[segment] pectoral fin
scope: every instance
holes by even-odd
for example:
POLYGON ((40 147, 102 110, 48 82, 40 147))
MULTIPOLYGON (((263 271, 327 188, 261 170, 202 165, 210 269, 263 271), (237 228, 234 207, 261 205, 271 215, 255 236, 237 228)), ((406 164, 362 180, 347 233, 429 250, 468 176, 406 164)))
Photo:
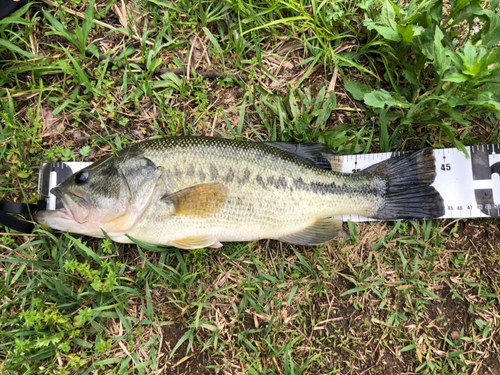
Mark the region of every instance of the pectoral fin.
POLYGON ((222 246, 215 236, 206 235, 208 236, 190 237, 184 238, 172 241, 169 245, 182 249, 190 250, 208 247, 214 248, 218 248, 222 246))
POLYGON ((301 245, 318 245, 332 240, 338 236, 342 228, 342 220, 330 218, 317 220, 313 225, 311 225, 300 231, 278 239, 281 241, 301 245))
POLYGON ((211 184, 202 184, 187 188, 163 197, 162 199, 174 204, 174 209, 173 214, 179 216, 193 216, 203 218, 211 216, 219 211, 222 206, 227 200, 228 193, 227 189, 224 185, 216 183, 211 184))

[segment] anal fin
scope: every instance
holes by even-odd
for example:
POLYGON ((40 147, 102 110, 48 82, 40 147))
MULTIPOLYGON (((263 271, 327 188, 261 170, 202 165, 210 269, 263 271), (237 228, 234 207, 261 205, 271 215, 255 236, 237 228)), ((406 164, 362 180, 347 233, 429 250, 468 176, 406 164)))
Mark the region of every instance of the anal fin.
POLYGON ((190 237, 179 239, 172 241, 167 244, 181 249, 189 250, 198 249, 207 247, 216 248, 223 246, 218 240, 216 236, 207 235, 205 236, 198 236, 190 237))
POLYGON ((315 223, 305 228, 300 231, 278 239, 284 242, 300 245, 317 245, 325 243, 332 240, 338 236, 342 228, 342 220, 330 218, 318 219, 315 223))

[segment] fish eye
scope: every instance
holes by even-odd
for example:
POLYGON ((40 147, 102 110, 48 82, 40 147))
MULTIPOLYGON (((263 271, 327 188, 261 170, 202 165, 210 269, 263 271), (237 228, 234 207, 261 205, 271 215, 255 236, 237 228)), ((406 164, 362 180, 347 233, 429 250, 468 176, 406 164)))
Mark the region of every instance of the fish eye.
POLYGON ((81 185, 85 183, 88 179, 89 175, 89 172, 86 170, 81 170, 75 174, 75 182, 77 185, 81 185))

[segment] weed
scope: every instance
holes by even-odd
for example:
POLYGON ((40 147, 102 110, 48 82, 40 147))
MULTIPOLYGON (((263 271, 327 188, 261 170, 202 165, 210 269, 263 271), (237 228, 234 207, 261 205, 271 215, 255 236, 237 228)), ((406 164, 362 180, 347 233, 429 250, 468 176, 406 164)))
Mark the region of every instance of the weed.
POLYGON ((463 143, 457 138, 454 123, 468 128, 473 119, 482 114, 500 110, 500 103, 494 87, 499 66, 499 50, 492 47, 500 41, 500 33, 489 26, 499 23, 500 17, 493 11, 468 2, 455 3, 448 14, 443 14, 443 4, 439 0, 422 3, 412 2, 398 6, 388 0, 381 2, 369 0, 361 6, 365 13, 364 25, 368 28, 368 43, 359 51, 365 54, 376 54, 386 70, 384 78, 390 85, 390 90, 377 86, 375 90, 366 85, 351 83, 346 87, 356 99, 361 100, 380 116, 380 141, 382 150, 387 151, 397 144, 401 133, 412 129, 413 125, 425 124, 438 138, 438 142, 429 140, 430 144, 439 145, 446 139, 464 152, 463 143), (476 15, 486 22, 473 36, 474 19, 476 15), (379 4, 382 8, 380 13, 374 16, 371 10, 379 4), (389 138, 387 123, 396 124, 389 138), (461 27, 467 28, 466 35, 456 30, 461 27))

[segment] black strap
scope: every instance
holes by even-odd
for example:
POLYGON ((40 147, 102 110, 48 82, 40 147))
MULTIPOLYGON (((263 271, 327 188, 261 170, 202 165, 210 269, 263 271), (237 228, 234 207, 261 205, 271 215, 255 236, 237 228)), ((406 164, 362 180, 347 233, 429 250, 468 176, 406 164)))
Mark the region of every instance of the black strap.
POLYGON ((8 213, 24 215, 33 214, 37 211, 45 209, 46 207, 46 201, 39 201, 38 204, 29 204, 10 202, 0 202, 0 225, 8 227, 18 232, 25 233, 31 233, 34 228, 34 224, 11 215, 8 213))
POLYGON ((27 3, 27 0, 15 1, 17 0, 0 0, 0 19, 4 18, 27 3))

